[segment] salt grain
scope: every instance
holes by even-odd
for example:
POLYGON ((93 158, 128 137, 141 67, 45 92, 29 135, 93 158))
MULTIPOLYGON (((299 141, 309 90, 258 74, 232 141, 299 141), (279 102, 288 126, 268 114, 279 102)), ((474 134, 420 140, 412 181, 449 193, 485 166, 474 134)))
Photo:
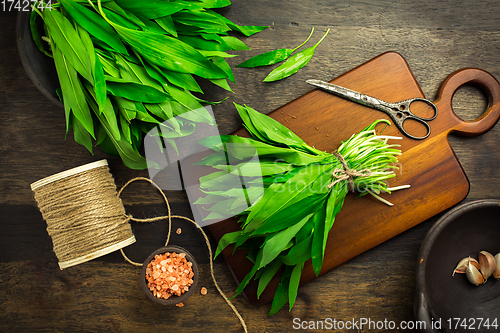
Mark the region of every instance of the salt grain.
POLYGON ((154 259, 147 265, 145 277, 148 283, 147 286, 155 297, 166 299, 173 295, 179 296, 183 293, 189 290, 189 288, 194 282, 192 279, 194 275, 192 268, 192 263, 187 261, 185 257, 185 253, 165 253, 161 255, 156 255, 154 259))

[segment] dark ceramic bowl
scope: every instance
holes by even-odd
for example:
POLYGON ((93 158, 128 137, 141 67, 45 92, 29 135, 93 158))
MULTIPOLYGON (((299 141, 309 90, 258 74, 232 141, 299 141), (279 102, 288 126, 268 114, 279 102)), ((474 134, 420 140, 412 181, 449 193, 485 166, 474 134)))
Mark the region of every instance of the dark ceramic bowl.
MULTIPOLYGON (((47 56, 41 52, 34 43, 31 35, 30 24, 30 12, 26 11, 20 11, 17 17, 16 28, 17 46, 19 55, 23 66, 28 76, 39 91, 58 106, 63 107, 56 93, 56 89, 59 88, 59 82, 53 59, 47 56)), ((43 34, 42 20, 38 18, 37 22, 38 30, 43 34)), ((42 43, 47 46, 45 42, 42 43)))
POLYGON ((500 200, 480 200, 464 204, 450 211, 437 221, 428 233, 421 247, 416 270, 416 286, 415 315, 417 320, 426 321, 426 329, 422 332, 500 332, 500 280, 491 277, 484 284, 477 286, 470 283, 464 274, 451 275, 460 260, 469 256, 476 258, 478 253, 483 250, 487 251, 494 255, 500 252, 500 200))
POLYGON ((141 271, 140 279, 141 285, 147 297, 151 300, 158 303, 165 305, 174 305, 184 301, 190 296, 194 293, 198 280, 198 267, 196 262, 192 254, 183 248, 178 246, 170 245, 165 247, 160 248, 153 252, 144 262, 141 271), (154 296, 147 286, 146 273, 146 268, 150 261, 158 254, 162 254, 167 252, 185 253, 187 261, 192 263, 192 269, 194 274, 193 279, 193 284, 190 286, 188 291, 184 293, 179 296, 174 295, 166 299, 161 299, 154 296))

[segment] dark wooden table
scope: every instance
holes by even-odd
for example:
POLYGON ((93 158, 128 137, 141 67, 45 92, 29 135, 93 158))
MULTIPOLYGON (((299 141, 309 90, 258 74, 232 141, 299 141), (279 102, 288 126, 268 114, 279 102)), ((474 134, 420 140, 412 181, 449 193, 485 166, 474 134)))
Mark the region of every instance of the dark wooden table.
MULTIPOLYGON (((0 332, 61 332, 84 331, 141 332, 242 332, 239 321, 217 292, 210 278, 208 255, 202 236, 195 228, 181 221, 174 221, 174 228, 182 227, 182 235, 172 235, 171 243, 186 247, 195 255, 201 266, 200 286, 208 287, 208 296, 196 294, 186 301, 183 308, 160 306, 149 301, 142 292, 139 282, 139 269, 125 262, 119 252, 61 271, 58 267, 46 226, 35 204, 29 185, 40 178, 106 157, 118 188, 133 177, 147 176, 147 171, 128 170, 117 157, 108 157, 98 149, 93 156, 69 136, 65 141, 64 111, 50 102, 35 88, 22 67, 16 48, 14 15, 3 15, 0 24, 0 332)), ((500 3, 496 1, 429 1, 401 0, 385 1, 307 0, 295 1, 234 0, 231 7, 221 11, 225 16, 241 24, 270 25, 269 29, 244 40, 252 50, 241 52, 240 59, 231 59, 231 65, 267 50, 299 45, 315 26, 315 40, 330 27, 330 34, 317 49, 313 60, 297 74, 285 80, 270 84, 261 83, 270 69, 234 69, 236 83, 232 84, 234 95, 214 87, 206 91, 206 98, 213 100, 228 99, 213 108, 221 134, 227 134, 239 128, 241 122, 232 103, 246 104, 267 113, 311 90, 304 82, 307 78, 317 77, 330 80, 386 51, 397 51, 405 57, 426 96, 433 100, 442 81, 453 71, 466 67, 479 67, 500 78, 500 3)), ((377 321, 394 321, 398 323, 415 319, 413 313, 416 259, 422 240, 439 215, 369 251, 300 288, 297 301, 291 313, 284 309, 272 317, 266 316, 271 305, 253 306, 240 296, 233 301, 247 323, 250 332, 285 332, 294 329, 294 318, 316 321, 331 318, 344 321, 365 318, 377 321)), ((450 141, 470 181, 470 192, 465 201, 487 198, 500 198, 500 128, 497 124, 491 131, 477 138, 449 137, 450 141)), ((165 209, 158 194, 149 185, 137 184, 128 189, 123 196, 127 211, 138 217, 165 214, 165 209)), ((125 250, 133 260, 141 261, 151 252, 163 244, 166 233, 166 222, 157 222, 132 226, 138 242, 125 250)), ((473 87, 462 87, 453 99, 454 110, 464 119, 475 119, 485 110, 487 101, 481 92, 473 87)), ((215 262, 215 274, 223 290, 231 296, 236 285, 225 263, 219 257, 215 262)), ((185 193, 167 192, 174 214, 190 216, 190 209, 185 193)))

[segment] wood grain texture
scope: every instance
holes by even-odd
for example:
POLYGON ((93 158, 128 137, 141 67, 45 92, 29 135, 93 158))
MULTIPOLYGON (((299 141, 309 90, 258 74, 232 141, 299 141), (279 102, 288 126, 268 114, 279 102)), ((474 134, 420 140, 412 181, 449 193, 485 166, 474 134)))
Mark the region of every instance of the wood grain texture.
MULTIPOLYGON (((216 291, 208 272, 208 256, 201 236, 181 221, 175 221, 185 232, 172 238, 172 243, 184 246, 194 254, 202 268, 201 285, 208 287, 208 296, 195 295, 183 308, 165 308, 151 303, 144 296, 137 280, 139 271, 123 261, 120 253, 114 253, 71 269, 60 271, 40 214, 35 206, 29 184, 43 177, 106 157, 118 187, 136 176, 147 176, 147 172, 129 170, 116 158, 107 156, 98 149, 92 157, 85 148, 74 143, 70 133, 65 141, 64 112, 47 101, 27 77, 17 54, 15 35, 15 17, 7 14, 0 23, 0 190, 0 332, 149 332, 153 331, 178 332, 243 332, 239 322, 216 291)), ((304 82, 312 77, 329 81, 386 51, 397 51, 407 60, 424 95, 435 101, 441 83, 454 71, 468 67, 480 68, 500 79, 500 7, 498 1, 364 0, 287 0, 283 1, 249 0, 233 0, 233 5, 220 13, 240 24, 270 25, 269 29, 249 38, 242 38, 251 49, 229 60, 232 66, 257 54, 273 49, 296 46, 305 40, 314 26, 316 31, 310 42, 315 42, 330 27, 330 34, 318 47, 312 61, 295 75, 282 81, 266 84, 261 82, 272 68, 245 69, 233 67, 237 82, 231 84, 234 95, 211 85, 204 85, 205 98, 215 100, 229 98, 213 108, 221 134, 232 133, 242 126, 232 103, 247 104, 264 113, 268 113, 314 89, 304 82)), ((268 318, 269 305, 255 306, 238 296, 234 302, 252 332, 287 332, 293 329, 293 318, 306 320, 367 318, 399 322, 413 319, 414 272, 420 244, 439 214, 368 251, 299 288, 298 298, 292 312, 283 310, 268 318)), ((468 138, 450 133, 449 141, 470 183, 470 190, 465 201, 500 197, 500 128, 496 126, 479 137, 468 138)), ((164 214, 165 209, 153 188, 137 183, 123 194, 127 210, 138 217, 164 214)), ((133 224, 138 242, 126 250, 131 258, 138 261, 163 244, 166 228, 163 222, 148 225, 133 224)), ((469 86, 459 89, 452 100, 453 108, 462 119, 474 120, 487 109, 488 100, 480 90, 469 86)), ((218 258, 214 264, 218 282, 229 296, 237 286, 224 261, 218 258)), ((174 214, 189 215, 190 209, 185 194, 173 191, 168 194, 174 214)), ((439 183, 430 183, 431 192, 439 183)))

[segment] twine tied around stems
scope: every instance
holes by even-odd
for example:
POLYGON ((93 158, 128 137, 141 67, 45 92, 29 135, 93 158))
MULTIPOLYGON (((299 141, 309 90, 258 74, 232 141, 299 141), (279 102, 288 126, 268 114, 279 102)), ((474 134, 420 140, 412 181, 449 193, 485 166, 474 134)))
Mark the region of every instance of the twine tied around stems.
POLYGON ((348 187, 349 191, 354 191, 354 177, 363 176, 367 177, 371 175, 371 170, 367 169, 358 170, 350 169, 347 163, 342 155, 336 150, 333 154, 341 163, 344 169, 335 168, 332 174, 336 180, 328 185, 328 189, 332 187, 336 184, 344 180, 348 180, 348 187))

